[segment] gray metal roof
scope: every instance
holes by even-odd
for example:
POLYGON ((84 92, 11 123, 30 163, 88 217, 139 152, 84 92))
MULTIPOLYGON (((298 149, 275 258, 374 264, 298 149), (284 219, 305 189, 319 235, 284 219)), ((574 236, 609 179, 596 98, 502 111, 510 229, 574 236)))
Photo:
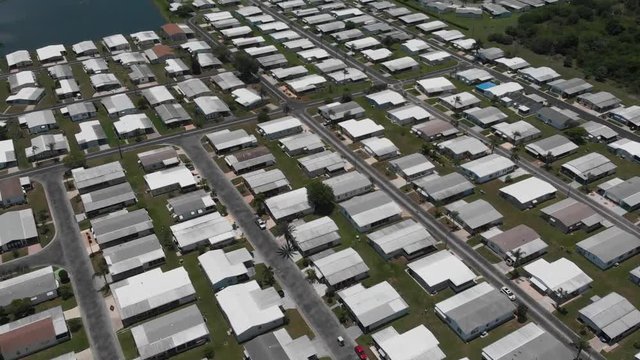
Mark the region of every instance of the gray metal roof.
POLYGON ((498 290, 487 283, 480 283, 437 304, 435 309, 439 309, 460 328, 464 334, 470 334, 475 329, 492 323, 497 319, 502 318, 515 310, 514 306, 509 299, 498 290))
POLYGON ((18 241, 35 238, 38 234, 32 210, 30 209, 26 209, 15 211, 11 211, 0 214, 0 247, 13 241, 18 241))
POLYGON ((605 195, 607 197, 614 200, 627 205, 628 207, 633 208, 639 204, 640 204, 640 176, 635 176, 609 188, 606 190, 605 195))
POLYGON ((101 246, 108 246, 109 243, 140 232, 153 229, 153 224, 150 217, 145 209, 140 209, 130 212, 123 211, 111 214, 99 219, 93 220, 92 225, 93 232, 97 240, 101 246))
POLYGON ((419 188, 424 193, 435 201, 439 201, 474 189, 474 185, 470 182, 461 174, 455 172, 442 176, 431 176, 419 179, 413 181, 413 184, 419 188))
POLYGON ((375 191, 364 195, 357 196, 349 200, 340 203, 340 205, 344 210, 360 227, 401 213, 401 209, 384 191, 375 191))
POLYGON ((593 177, 597 177, 616 169, 618 167, 605 156, 597 152, 593 152, 573 160, 567 162, 562 165, 562 168, 570 171, 577 176, 585 180, 589 177, 589 173, 593 177))
POLYGON ((103 255, 109 267, 109 271, 112 275, 116 274, 120 274, 129 270, 140 267, 152 261, 164 258, 164 253, 157 237, 154 233, 113 247, 103 249, 103 255))
POLYGON ((580 316, 589 320, 611 339, 612 339, 637 326, 640 324, 640 311, 636 308, 625 298, 617 293, 613 292, 606 296, 579 310, 580 316))
POLYGON ((390 164, 395 167, 408 176, 410 176, 423 171, 427 171, 434 168, 434 166, 427 158, 424 154, 418 153, 413 153, 394 160, 389 161, 389 165, 390 164))
POLYGON ((570 96, 592 89, 593 85, 590 84, 584 80, 579 78, 574 78, 567 80, 563 79, 559 79, 548 83, 551 89, 564 93, 570 96))
POLYGON ((484 108, 474 107, 463 112, 468 117, 481 124, 484 126, 489 126, 504 120, 509 117, 499 109, 491 106, 484 108))
POLYGON ((306 132, 281 139, 280 142, 282 146, 286 152, 295 152, 301 150, 309 152, 313 152, 319 149, 324 148, 324 144, 318 135, 313 133, 306 132))
POLYGON ((93 102, 88 101, 86 102, 76 103, 70 104, 66 106, 68 114, 73 117, 73 116, 78 115, 89 113, 95 113, 97 110, 93 102))
POLYGON ((383 228, 368 235, 368 238, 374 243, 388 256, 393 256, 397 251, 402 251, 407 255, 411 255, 427 248, 431 246, 435 246, 437 242, 433 236, 427 231, 425 227, 421 225, 412 219, 408 219, 399 223, 383 228))
POLYGON ((295 240, 298 247, 304 252, 308 251, 335 241, 340 240, 340 236, 338 232, 338 228, 334 221, 330 218, 325 216, 302 224, 296 225, 292 231, 292 235, 295 240))
POLYGON ((117 161, 89 168, 76 168, 71 171, 75 184, 76 188, 80 190, 116 180, 125 178, 124 170, 121 164, 117 161))
POLYGON ((531 322, 482 349, 482 357, 489 360, 540 360, 544 359, 565 360, 573 360, 575 353, 553 336, 540 328, 535 323, 531 322))
POLYGON ((347 173, 333 177, 323 181, 323 183, 332 188, 334 195, 338 198, 346 194, 362 189, 372 187, 372 184, 369 178, 357 171, 352 171, 347 173))
POLYGON ((551 136, 529 144, 524 147, 533 153, 538 156, 545 156, 550 152, 552 156, 557 157, 566 154, 578 148, 578 146, 567 138, 560 134, 556 134, 551 136))
POLYGON ((298 161, 303 168, 312 173, 321 169, 324 169, 325 171, 332 172, 341 168, 344 168, 346 164, 345 160, 336 152, 326 150, 319 153, 312 154, 302 158, 299 158, 298 161))
POLYGON ((571 198, 568 198, 541 209, 541 213, 554 217, 567 227, 569 227, 579 222, 583 222, 587 225, 603 220, 592 208, 585 204, 577 201, 571 198), (590 219, 593 221, 588 221, 590 219))
POLYGON ((607 263, 629 252, 640 248, 640 238, 638 238, 634 235, 614 226, 577 243, 576 246, 592 254, 605 263, 607 263))
POLYGON ((131 186, 128 182, 123 183, 106 188, 94 191, 86 194, 82 194, 81 197, 86 212, 96 211, 102 209, 124 202, 136 199, 135 195, 131 186))
POLYGON ((207 193, 204 190, 200 189, 198 190, 174 197, 167 200, 168 206, 172 208, 172 213, 179 216, 195 213, 208 207, 213 203, 213 199, 211 199, 211 195, 207 193))
POLYGON ((252 172, 247 173, 242 176, 244 180, 252 190, 256 194, 267 192, 284 187, 289 186, 289 182, 282 171, 278 169, 267 170, 260 169, 252 172))
POLYGON ((273 332, 259 336, 243 344, 244 347, 249 354, 252 360, 298 360, 315 358, 317 354, 316 348, 307 335, 292 339, 285 328, 283 328, 273 332))
POLYGON ((460 220, 473 230, 483 226, 502 219, 503 217, 490 203, 482 199, 480 199, 469 203, 463 200, 459 200, 446 206, 446 209, 452 212, 457 212, 456 218, 460 220))
POLYGON ((347 280, 360 276, 368 272, 369 268, 357 252, 351 248, 347 248, 340 251, 314 261, 314 266, 319 270, 319 275, 325 279, 329 285, 335 285, 347 280))
POLYGON ((58 287, 54 274, 52 265, 47 267, 10 278, 0 282, 0 306, 8 306, 13 300, 18 299, 30 298, 37 295, 44 294, 51 291, 55 291, 58 287))
POLYGON ((144 359, 156 356, 164 353, 179 346, 184 345, 191 341, 196 340, 209 334, 206 324, 197 306, 194 304, 189 306, 154 319, 132 328, 131 332, 139 352, 140 356, 144 359))

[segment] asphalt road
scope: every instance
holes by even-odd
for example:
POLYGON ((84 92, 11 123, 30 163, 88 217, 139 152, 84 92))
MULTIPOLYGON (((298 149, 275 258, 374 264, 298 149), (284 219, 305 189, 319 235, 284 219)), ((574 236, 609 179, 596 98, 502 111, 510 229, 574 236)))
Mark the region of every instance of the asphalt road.
POLYGON ((225 204, 228 210, 253 246, 273 269, 275 274, 286 293, 295 301, 299 310, 316 335, 323 340, 325 346, 334 360, 354 359, 353 347, 355 343, 348 338, 345 331, 336 318, 306 279, 293 261, 283 258, 277 254, 279 246, 269 231, 259 229, 254 221, 255 217, 254 213, 244 199, 202 146, 199 137, 192 136, 173 141, 174 144, 183 148, 194 164, 215 190, 218 198, 225 204), (339 346, 336 339, 340 334, 345 340, 345 346, 339 346))
MULTIPOLYGON (((440 223, 415 204, 400 190, 393 185, 380 173, 355 154, 326 128, 305 114, 298 114, 301 119, 335 149, 339 152, 361 172, 370 178, 375 185, 392 197, 395 201, 409 212, 415 220, 423 224, 438 240, 443 241, 465 261, 496 287, 509 286, 518 297, 520 302, 526 305, 529 309, 529 317, 549 332, 569 346, 578 337, 571 330, 518 287, 511 286, 508 280, 500 273, 483 257, 472 249, 462 240, 453 235, 440 223)), ((595 359, 603 359, 599 354, 592 357, 595 359)))
POLYGON ((62 247, 61 256, 57 262, 64 266, 69 273, 76 297, 91 346, 94 358, 107 360, 122 359, 123 355, 111 324, 104 299, 100 290, 94 281, 94 271, 82 240, 77 222, 63 183, 63 171, 57 171, 34 177, 34 179, 43 185, 54 222, 56 231, 53 248, 62 247))

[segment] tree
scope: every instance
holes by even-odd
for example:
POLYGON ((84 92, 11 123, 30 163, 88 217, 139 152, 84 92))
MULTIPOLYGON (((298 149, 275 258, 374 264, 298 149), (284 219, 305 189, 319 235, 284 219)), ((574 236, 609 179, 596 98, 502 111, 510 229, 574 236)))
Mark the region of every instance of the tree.
POLYGON ((74 294, 70 285, 71 284, 64 284, 66 285, 61 285, 58 289, 58 295, 64 300, 70 299, 70 298, 74 296, 74 294))
POLYGON ((521 138, 521 133, 518 131, 514 131, 512 134, 513 141, 514 145, 517 143, 519 138, 521 138))
POLYGON ((306 187, 307 191, 307 197, 309 202, 314 209, 314 212, 319 215, 327 215, 331 214, 335 206, 335 196, 331 187, 323 183, 318 180, 314 180, 306 187))
POLYGON ((66 284, 69 283, 70 279, 66 270, 63 269, 58 272, 58 277, 60 281, 62 284, 66 284))
POLYGON ((10 319, 7 312, 5 308, 0 306, 0 325, 3 325, 11 321, 10 320, 10 319))
POLYGON ((523 323, 527 321, 528 317, 527 318, 528 308, 525 304, 521 303, 517 305, 516 312, 517 319, 519 323, 523 323))
POLYGON ((26 317, 34 312, 34 308, 29 299, 25 298, 26 299, 15 299, 8 305, 7 310, 8 313, 13 314, 14 319, 20 319, 26 317))
POLYGON ((355 23, 351 21, 347 21, 345 24, 345 30, 351 30, 356 28, 356 24, 355 23))
POLYGON ((264 215, 265 213, 265 205, 266 197, 264 193, 258 193, 253 199, 253 205, 256 209, 258 215, 264 215))
POLYGON ((109 272, 109 267, 104 258, 100 258, 96 266, 95 273, 96 276, 102 276, 105 283, 106 285, 108 282, 106 276, 109 272))
POLYGON ((206 345, 203 352, 204 356, 208 359, 213 359, 215 355, 215 353, 213 345, 209 344, 207 345, 206 345))
POLYGON ((575 359, 577 360, 581 359, 582 352, 589 349, 590 347, 589 343, 585 340, 585 339, 581 338, 573 342, 573 346, 575 347, 577 352, 576 355, 575 359))
POLYGON ((490 142, 490 147, 491 153, 493 153, 496 147, 500 145, 501 143, 501 139, 496 136, 492 136, 490 142))
POLYGON ((565 135, 572 141, 578 145, 581 145, 585 143, 585 138, 586 138, 588 134, 586 130, 582 127, 574 127, 572 128, 564 131, 565 135))
POLYGON ((144 98, 140 98, 136 101, 136 105, 138 109, 143 110, 147 109, 147 103, 145 99, 144 98))
POLYGON ((66 166, 71 169, 80 167, 84 167, 86 164, 86 158, 84 154, 84 153, 77 151, 73 151, 66 156, 63 161, 65 165, 66 166))
POLYGON ((265 108, 263 108, 260 112, 257 117, 257 122, 259 123, 266 122, 270 120, 270 116, 267 109, 265 108))
POLYGON ((316 271, 313 269, 307 269, 305 273, 306 274, 306 278, 309 282, 313 284, 319 282, 319 280, 316 271))
POLYGON ((511 148, 511 152, 510 157, 512 161, 517 162, 518 162, 519 158, 519 148, 516 146, 515 146, 511 148))
POLYGON ((192 5, 188 4, 183 4, 173 13, 177 16, 181 18, 187 18, 191 16, 191 15, 195 10, 195 9, 192 5))
POLYGON ((71 333, 75 333, 81 329, 82 329, 83 325, 82 324, 82 320, 79 318, 75 318, 67 321, 68 326, 69 330, 71 333))
POLYGON ((201 65, 200 64, 197 58, 194 53, 194 57, 193 55, 191 60, 192 70, 191 68, 193 76, 194 75, 198 75, 202 73, 201 65))
POLYGON ((260 281, 261 281, 262 285, 267 286, 272 286, 275 282, 274 271, 272 267, 267 266, 262 274, 260 281))
POLYGON ((213 50, 213 52, 220 61, 224 63, 229 61, 231 56, 231 52, 229 50, 226 46, 218 45, 220 46, 216 46, 213 50))
POLYGON ((524 253, 521 248, 517 248, 512 251, 511 252, 511 257, 513 260, 513 267, 516 268, 520 265, 520 262, 524 254, 524 253))
POLYGON ((552 165, 553 162, 555 158, 554 158, 553 154, 549 151, 544 157, 544 168, 548 170, 551 169, 552 165))
POLYGON ((292 241, 288 240, 286 240, 285 244, 284 244, 276 251, 278 255, 285 259, 292 259, 295 255, 297 252, 292 241))
POLYGON ((250 81, 254 78, 254 74, 258 72, 259 68, 259 64, 254 58, 243 52, 239 52, 234 57, 234 65, 236 69, 240 72, 240 78, 245 81, 250 81))

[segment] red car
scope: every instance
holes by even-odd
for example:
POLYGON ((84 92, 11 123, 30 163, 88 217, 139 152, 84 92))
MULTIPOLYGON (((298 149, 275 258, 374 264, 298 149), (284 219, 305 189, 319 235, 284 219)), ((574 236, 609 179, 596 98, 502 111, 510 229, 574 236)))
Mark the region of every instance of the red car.
POLYGON ((356 345, 358 346, 355 346, 354 350, 359 357, 360 360, 367 360, 368 358, 367 353, 366 355, 364 348, 360 345, 356 345))

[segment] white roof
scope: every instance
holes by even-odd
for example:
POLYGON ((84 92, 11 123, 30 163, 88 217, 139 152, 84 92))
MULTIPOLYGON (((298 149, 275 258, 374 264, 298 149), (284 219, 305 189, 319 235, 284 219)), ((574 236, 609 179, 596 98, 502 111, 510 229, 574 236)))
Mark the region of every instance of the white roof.
POLYGON ((379 191, 375 191, 367 194, 354 197, 339 204, 345 211, 353 222, 361 228, 378 221, 386 219, 393 216, 399 215, 402 211, 399 205, 388 196, 385 192, 379 191))
POLYGON ((464 37, 466 36, 459 31, 457 30, 440 30, 438 31, 433 32, 433 35, 437 37, 446 42, 447 42, 459 39, 464 37))
POLYGON ((369 234, 368 237, 385 255, 392 256, 398 251, 402 250, 407 255, 411 255, 436 244, 436 241, 426 228, 412 219, 408 219, 401 222, 391 225, 369 234))
POLYGON ((268 45, 264 46, 256 46, 244 49, 244 51, 248 54, 253 57, 256 57, 262 55, 270 54, 278 52, 278 49, 273 45, 268 45))
POLYGON ((271 197, 265 200, 265 204, 275 219, 275 220, 301 213, 306 212, 312 209, 307 197, 307 188, 301 188, 271 197))
POLYGON ((388 327, 373 334, 371 339, 385 352, 387 359, 400 360, 440 360, 446 357, 444 353, 439 347, 439 342, 436 338, 424 325, 421 324, 401 334, 393 327, 388 327))
POLYGON ((342 70, 339 70, 335 72, 327 74, 332 79, 337 82, 355 82, 368 79, 367 75, 362 71, 356 68, 349 67, 342 70))
POLYGON ((34 102, 40 99, 44 94, 45 90, 44 88, 30 87, 20 89, 15 95, 8 96, 6 100, 7 103, 11 103, 15 101, 29 101, 34 102))
POLYGON ((288 187, 289 183, 283 172, 279 169, 273 169, 269 170, 259 169, 242 175, 244 181, 254 194, 266 192, 284 187, 288 187))
POLYGON ((105 60, 101 58, 91 58, 93 59, 88 59, 82 62, 83 67, 89 71, 90 72, 97 73, 101 72, 106 71, 108 70, 108 66, 105 60))
POLYGON ((442 29, 447 27, 447 24, 439 20, 435 20, 437 21, 432 21, 416 25, 417 28, 425 32, 431 32, 433 31, 442 29))
POLYGON ((255 144, 257 141, 256 137, 247 133, 245 129, 239 129, 232 131, 228 129, 224 129, 216 132, 210 133, 206 135, 209 140, 215 148, 215 149, 220 151, 237 146, 241 145, 250 144, 255 144))
POLYGON ((325 216, 299 225, 295 225, 292 231, 292 235, 295 240, 298 247, 303 251, 307 251, 323 245, 340 239, 337 226, 333 220, 329 217, 325 216))
POLYGON ((252 90, 245 88, 241 88, 235 90, 231 93, 235 101, 245 107, 249 107, 260 102, 262 99, 259 95, 252 90))
POLYGON ((608 143, 608 147, 615 150, 616 152, 621 150, 629 154, 636 159, 640 158, 640 143, 629 139, 623 138, 609 144, 608 143))
POLYGON ((111 285, 111 290, 117 307, 122 318, 127 319, 143 313, 163 306, 190 296, 195 295, 195 290, 191 282, 187 272, 183 267, 179 267, 163 273, 159 267, 134 276, 111 285))
POLYGON ((0 143, 0 164, 12 162, 16 161, 16 158, 14 145, 12 139, 7 139, 9 140, 1 140, 0 143))
POLYGON ((331 72, 342 69, 346 68, 347 66, 342 60, 334 58, 329 58, 315 64, 319 71, 324 73, 331 72))
POLYGON ((442 250, 433 254, 410 263, 407 265, 415 274, 419 278, 430 287, 435 287, 446 282, 451 282, 453 286, 458 287, 474 280, 476 276, 470 268, 464 264, 461 260, 448 250, 442 250))
POLYGON ((386 67, 390 71, 400 71, 412 68, 418 66, 419 64, 416 60, 408 56, 399 58, 383 62, 382 66, 386 67))
POLYGON ((591 283, 593 280, 572 262, 565 258, 561 258, 551 263, 544 259, 539 259, 534 262, 524 266, 524 270, 531 275, 531 281, 543 291, 556 292, 561 289, 565 291, 569 294, 591 283))
POLYGON ((176 59, 170 58, 172 59, 167 59, 165 62, 165 66, 164 68, 167 73, 172 74, 181 73, 189 70, 189 67, 180 59, 176 59))
POLYGON ((408 105, 394 109, 388 111, 389 116, 392 118, 402 122, 402 121, 410 119, 417 121, 421 121, 430 118, 431 114, 424 108, 420 106, 412 104, 408 105))
POLYGON ((78 144, 82 144, 87 143, 94 141, 98 141, 106 139, 106 135, 100 124, 101 123, 97 120, 90 121, 79 123, 80 131, 75 136, 78 144))
POLYGON ((346 42, 344 45, 348 48, 354 50, 361 50, 372 47, 380 45, 380 43, 376 38, 372 37, 367 37, 359 39, 358 39, 346 42))
POLYGON ((322 84, 326 82, 325 78, 319 75, 315 74, 312 74, 305 76, 292 80, 286 81, 287 84, 294 92, 299 93, 315 89, 317 85, 322 84))
POLYGON ((202 96, 195 99, 194 98, 194 102, 199 109, 206 115, 212 114, 219 113, 229 112, 230 110, 226 103, 216 96, 202 96))
POLYGON ((514 134, 519 133, 520 134, 519 138, 528 137, 541 132, 535 126, 523 120, 520 120, 512 123, 503 122, 492 126, 495 131, 502 134, 510 139, 515 139, 514 134))
POLYGON ((142 90, 141 92, 145 99, 153 106, 163 103, 168 102, 174 101, 175 99, 165 86, 159 85, 161 86, 156 86, 142 90))
POLYGON ((241 26, 237 27, 233 27, 228 29, 226 29, 220 31, 223 36, 227 38, 232 38, 250 34, 252 31, 250 27, 248 26, 241 26))
POLYGON ((319 259, 313 261, 314 266, 317 268, 319 277, 324 278, 327 283, 331 285, 335 285, 347 280, 358 277, 368 272, 369 269, 365 262, 355 250, 351 248, 347 248, 319 259))
POLYGON ((258 25, 258 28, 263 32, 280 31, 284 30, 289 29, 289 27, 285 22, 279 21, 272 21, 274 22, 263 23, 258 25))
POLYGON ((383 131, 384 131, 384 127, 376 123, 372 119, 367 118, 358 120, 352 119, 341 122, 338 124, 341 129, 352 137, 354 138, 358 138, 383 131))
POLYGON ((378 49, 371 49, 363 50, 362 53, 363 55, 372 61, 379 61, 387 58, 393 55, 393 52, 385 48, 380 48, 378 49))
POLYGON ((525 204, 543 197, 549 194, 554 194, 557 190, 554 186, 547 182, 536 177, 531 177, 526 179, 502 188, 499 191, 516 199, 520 204, 525 204))
POLYGON ((221 20, 229 19, 233 17, 231 13, 228 11, 215 11, 217 12, 212 12, 205 14, 204 15, 207 21, 212 22, 218 21, 221 20))
POLYGON ((143 42, 160 42, 160 38, 155 31, 149 30, 145 31, 136 32, 129 35, 134 39, 134 41, 138 43, 143 42))
POLYGON ((235 238, 235 232, 231 223, 217 212, 214 212, 173 225, 170 227, 174 237, 178 243, 180 247, 186 247, 195 244, 204 240, 208 240, 211 245, 216 246, 229 240, 235 238))
POLYGON ((483 142, 476 138, 467 135, 463 135, 449 140, 444 141, 438 144, 438 148, 442 149, 446 149, 452 152, 454 155, 459 156, 469 153, 473 157, 483 154, 489 151, 489 149, 483 142))
POLYGON ((280 68, 272 70, 271 71, 272 74, 276 79, 281 80, 294 76, 307 74, 308 72, 307 68, 302 65, 298 65, 292 67, 284 68, 280 68))
POLYGON ((515 163, 509 159, 500 155, 496 154, 490 154, 490 155, 471 161, 461 165, 463 169, 474 174, 479 178, 498 172, 502 171, 504 169, 515 166, 515 163))
POLYGON ((558 78, 561 76, 556 71, 549 67, 544 66, 539 68, 529 67, 518 71, 520 73, 527 76, 539 82, 547 82, 558 78))
POLYGON ((373 137, 362 140, 361 142, 365 149, 371 154, 377 157, 382 157, 391 154, 398 154, 399 150, 392 141, 384 137, 373 137))
POLYGON ((261 36, 258 36, 254 37, 250 37, 236 38, 232 39, 232 42, 234 46, 241 47, 256 44, 264 43, 265 41, 263 37, 261 36))
POLYGON ((500 97, 516 92, 522 91, 524 88, 519 83, 515 82, 507 82, 495 86, 485 90, 484 91, 489 93, 496 97, 500 97))
POLYGON ((20 50, 10 53, 5 56, 9 67, 12 67, 18 64, 23 63, 30 63, 32 62, 31 57, 28 51, 26 50, 20 50))
POLYGON ((302 49, 304 50, 314 48, 315 46, 309 39, 305 38, 300 38, 302 39, 297 39, 288 41, 282 44, 285 48, 293 50, 302 49))
POLYGON ((452 56, 452 55, 445 51, 433 51, 431 52, 425 53, 420 55, 420 57, 424 59, 428 62, 432 62, 441 61, 452 56))
POLYGON ((144 114, 130 114, 121 117, 113 123, 115 129, 117 133, 122 134, 126 134, 130 132, 149 129, 153 128, 153 125, 150 119, 144 114))
POLYGON ((235 12, 239 15, 246 17, 255 15, 263 13, 262 12, 262 11, 259 7, 255 6, 242 6, 244 7, 239 7, 235 12))
POLYGON ((444 102, 453 108, 461 108, 466 107, 477 104, 481 102, 477 97, 472 94, 468 92, 464 92, 455 94, 443 97, 440 97, 440 101, 444 102))
POLYGON ((275 40, 279 41, 286 40, 292 40, 297 39, 301 37, 301 35, 296 32, 296 31, 288 29, 289 30, 285 30, 269 34, 269 36, 275 40))
POLYGON ((613 292, 579 310, 580 316, 589 320, 601 331, 611 339, 613 339, 637 327, 640 323, 640 312, 628 299, 615 292, 613 292))
POLYGON ((473 48, 476 43, 476 40, 471 38, 467 38, 463 39, 460 39, 452 41, 453 46, 463 50, 469 50, 473 48))
POLYGON ((482 358, 489 360, 505 360, 517 358, 524 360, 530 360, 546 358, 561 360, 568 360, 574 358, 571 350, 551 335, 532 322, 516 330, 487 346, 482 349, 482 358))
POLYGON ((316 48, 313 48, 297 52, 297 55, 307 61, 311 61, 320 60, 330 57, 330 54, 325 50, 324 49, 315 47, 316 48))
POLYGON ((36 49, 37 58, 41 61, 46 61, 53 58, 62 57, 64 52, 66 51, 65 47, 61 43, 56 45, 50 45, 36 49))
POLYGON ((191 171, 183 164, 144 175, 145 182, 151 191, 173 185, 174 184, 179 184, 180 188, 188 188, 196 185, 196 181, 191 171))
POLYGON ((404 104, 406 100, 401 94, 397 92, 392 90, 387 89, 376 93, 370 94, 366 96, 367 99, 374 102, 378 106, 383 106, 387 104, 391 104, 393 106, 404 104))
POLYGON ((246 248, 243 248, 224 253, 224 251, 219 249, 209 251, 199 256, 198 257, 198 261, 208 278, 212 286, 215 286, 219 283, 231 278, 236 278, 244 275, 248 275, 248 269, 244 263, 252 260, 252 256, 246 248))
POLYGON ((217 302, 223 311, 236 336, 240 336, 249 330, 274 323, 285 317, 279 306, 281 302, 280 298, 274 288, 261 289, 257 282, 254 280, 249 282, 230 286, 222 290, 215 294, 217 302))
POLYGON ((408 305, 397 292, 388 282, 384 281, 366 289, 362 284, 358 284, 338 292, 338 295, 364 327, 371 325, 399 314, 408 310, 408 305))
POLYGON ((437 77, 435 78, 431 78, 419 80, 417 82, 421 89, 427 92, 427 94, 436 93, 455 90, 456 86, 452 83, 447 78, 443 77, 437 77))
POLYGON ((495 60, 495 62, 502 64, 512 70, 516 70, 528 67, 529 63, 523 59, 519 57, 514 57, 512 58, 500 58, 495 60))
POLYGON ((112 48, 124 45, 129 45, 128 42, 124 36, 125 35, 119 34, 114 34, 114 35, 103 37, 103 41, 108 48, 112 48))
POLYGON ((428 49, 429 45, 424 40, 418 39, 410 39, 402 44, 402 46, 406 47, 410 52, 417 52, 428 49))
POLYGON ((257 124, 258 131, 264 135, 268 135, 277 133, 291 129, 297 128, 301 128, 302 124, 298 118, 291 116, 284 117, 257 124))

